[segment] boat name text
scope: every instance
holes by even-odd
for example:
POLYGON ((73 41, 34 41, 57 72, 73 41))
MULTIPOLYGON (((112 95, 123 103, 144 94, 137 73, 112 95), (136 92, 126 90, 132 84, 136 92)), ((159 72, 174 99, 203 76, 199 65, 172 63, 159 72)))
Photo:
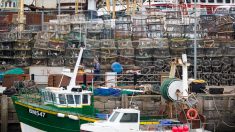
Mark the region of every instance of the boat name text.
POLYGON ((44 118, 46 114, 46 113, 39 111, 31 109, 29 109, 29 113, 34 115, 39 116, 44 118))

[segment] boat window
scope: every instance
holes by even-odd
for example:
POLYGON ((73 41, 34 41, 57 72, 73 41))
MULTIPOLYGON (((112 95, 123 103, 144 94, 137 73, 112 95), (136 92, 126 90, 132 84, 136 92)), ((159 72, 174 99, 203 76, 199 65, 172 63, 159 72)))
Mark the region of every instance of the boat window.
POLYGON ((115 112, 111 118, 110 117, 110 122, 114 122, 115 121, 119 114, 119 112, 115 112))
POLYGON ((187 3, 191 3, 191 0, 186 0, 187 3))
POLYGON ((230 3, 230 0, 225 0, 226 3, 230 3))
POLYGON ((231 7, 229 11, 229 13, 234 14, 235 14, 235 7, 231 7))
POLYGON ((80 95, 74 95, 76 104, 80 104, 80 95))
POLYGON ((205 0, 200 0, 200 2, 205 3, 207 1, 205 0))
MULTIPOLYGON (((195 2, 195 0, 192 0, 193 4, 195 2)), ((197 0, 196 0, 197 3, 199 1, 197 0)))
POLYGON ((52 93, 52 101, 55 102, 56 102, 56 97, 55 93, 52 93))
POLYGON ((66 104, 66 99, 64 94, 59 94, 59 100, 60 104, 66 104))
POLYGON ((223 0, 217 0, 217 3, 223 3, 223 0))
POLYGON ((82 102, 84 104, 88 104, 88 95, 83 95, 82 102))
POLYGON ((208 0, 208 3, 214 3, 214 0, 208 0))
POLYGON ((138 122, 138 114, 136 113, 124 113, 124 114, 121 119, 120 122, 138 122))
POLYGON ((9 7, 11 7, 12 2, 9 2, 9 7))
POLYGON ((14 1, 13 3, 13 7, 16 7, 16 3, 14 1))
POLYGON ((7 7, 7 4, 9 3, 5 2, 5 7, 7 7))
POLYGON ((66 95, 68 104, 74 104, 74 100, 73 95, 66 95))

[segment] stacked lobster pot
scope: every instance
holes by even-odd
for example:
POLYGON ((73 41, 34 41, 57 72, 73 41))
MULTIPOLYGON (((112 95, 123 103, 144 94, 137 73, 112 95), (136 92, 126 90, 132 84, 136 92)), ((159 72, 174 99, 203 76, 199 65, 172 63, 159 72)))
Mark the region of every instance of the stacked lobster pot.
POLYGON ((206 37, 213 38, 217 37, 216 36, 217 31, 216 20, 216 16, 214 15, 200 15, 199 25, 200 25, 203 30, 204 33, 206 37))
POLYGON ((64 57, 63 59, 65 48, 65 42, 63 41, 53 40, 49 40, 48 45, 49 45, 48 52, 48 66, 64 66, 64 57))
POLYGON ((104 20, 104 24, 101 34, 100 38, 103 39, 113 39, 114 37, 114 21, 112 20, 104 20))
POLYGON ((85 19, 85 15, 83 14, 79 14, 75 15, 72 15, 71 18, 71 23, 70 21, 71 27, 71 31, 78 31, 85 32, 87 28, 86 20, 85 19))
POLYGON ((114 35, 115 33, 114 37, 116 40, 121 39, 130 39, 131 37, 132 32, 131 31, 131 24, 132 26, 131 20, 131 16, 129 15, 124 15, 126 16, 122 16, 118 18, 115 22, 115 31, 114 35))
POLYGON ((92 39, 87 39, 86 42, 86 51, 84 51, 83 56, 83 60, 85 61, 81 62, 87 67, 91 67, 91 68, 93 67, 94 59, 99 59, 100 57, 100 40, 92 39))
POLYGON ((219 39, 229 40, 233 40, 235 36, 234 37, 234 32, 235 28, 234 30, 235 25, 234 23, 235 21, 233 16, 227 15, 223 15, 225 16, 217 16, 216 21, 216 25, 218 29, 217 35, 219 39))
POLYGON ((48 52, 48 40, 47 33, 43 32, 39 32, 35 37, 35 42, 33 47, 32 48, 32 65, 42 65, 46 66, 47 65, 47 61, 48 57, 47 58, 48 52))
POLYGON ((169 69, 170 53, 168 43, 168 39, 166 38, 155 38, 153 42, 154 46, 153 44, 153 65, 155 66, 155 70, 158 72, 168 72, 170 68, 169 69))
POLYGON ((14 64, 13 57, 14 54, 13 45, 15 45, 16 42, 14 41, 1 41, 0 44, 0 63, 2 64, 6 63, 4 64, 10 64, 8 65, 13 64, 14 64))
POLYGON ((77 58, 77 57, 79 53, 80 47, 85 45, 84 42, 85 40, 84 39, 85 33, 83 32, 79 32, 81 31, 73 30, 75 31, 71 31, 68 35, 66 40, 65 51, 64 56, 65 66, 67 66, 71 67, 75 65, 77 58))
POLYGON ((184 34, 184 25, 180 24, 182 23, 182 19, 179 17, 177 17, 177 12, 167 12, 166 15, 165 24, 166 22, 165 26, 166 24, 166 33, 168 38, 170 37, 174 38, 175 37, 182 37, 184 36, 183 32, 184 34))
POLYGON ((116 42, 118 49, 119 56, 118 57, 118 61, 123 65, 124 69, 129 69, 133 68, 133 67, 135 63, 135 58, 134 54, 135 56, 134 51, 135 51, 132 45, 132 41, 129 39, 123 39, 121 40, 117 40, 116 42))
POLYGON ((148 38, 161 38, 163 36, 164 28, 164 24, 163 17, 161 16, 151 15, 147 17, 147 21, 148 35, 147 33, 148 38))
POLYGON ((101 37, 102 30, 104 25, 103 24, 103 20, 101 19, 96 19, 98 20, 87 21, 87 38, 90 39, 95 39, 99 40, 101 37))
POLYGON ((17 41, 16 42, 14 46, 13 44, 14 56, 14 62, 16 66, 27 66, 31 65, 31 44, 28 39, 24 40, 26 39, 22 39, 17 41))
POLYGON ((153 54, 153 40, 149 38, 141 38, 140 40, 139 38, 139 43, 135 50, 135 54, 136 58, 135 62, 136 66, 144 67, 147 66, 152 66, 153 64, 152 56, 153 54))
POLYGON ((174 38, 170 39, 169 45, 170 47, 170 52, 172 57, 180 57, 181 55, 186 53, 187 45, 187 39, 181 38, 174 38))
POLYGON ((139 16, 133 17, 132 32, 132 34, 133 40, 137 40, 141 38, 147 38, 147 32, 148 34, 147 29, 147 17, 145 16, 141 16, 143 15, 139 16))
POLYGON ((16 41, 17 37, 17 34, 13 32, 0 32, 0 40, 1 42, 6 41, 16 41))
POLYGON ((100 56, 101 68, 104 69, 110 69, 112 63, 118 60, 116 59, 118 58, 117 56, 118 50, 115 44, 115 43, 114 39, 102 39, 100 44, 101 48, 101 55, 100 53, 101 57, 100 56))

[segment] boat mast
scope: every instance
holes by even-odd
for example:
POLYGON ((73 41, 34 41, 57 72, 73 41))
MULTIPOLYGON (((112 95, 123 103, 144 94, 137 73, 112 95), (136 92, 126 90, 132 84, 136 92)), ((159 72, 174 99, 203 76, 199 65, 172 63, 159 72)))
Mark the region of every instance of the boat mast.
POLYGON ((196 33, 197 27, 197 14, 196 10, 197 12, 196 7, 196 0, 194 0, 194 15, 195 19, 194 26, 194 79, 197 79, 197 31, 196 33))
POLYGON ((71 79, 70 82, 67 88, 69 90, 71 90, 75 85, 76 87, 76 80, 78 69, 80 65, 81 60, 84 49, 82 48, 80 48, 79 56, 78 56, 75 67, 74 66, 74 70, 71 76, 70 75, 71 79))

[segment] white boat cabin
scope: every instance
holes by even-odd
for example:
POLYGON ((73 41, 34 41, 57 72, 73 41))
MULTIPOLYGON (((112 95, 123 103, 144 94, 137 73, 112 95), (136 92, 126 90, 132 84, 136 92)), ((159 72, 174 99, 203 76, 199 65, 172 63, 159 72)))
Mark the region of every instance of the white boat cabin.
POLYGON ((74 88, 74 91, 64 90, 62 88, 48 87, 41 91, 43 102, 46 104, 52 104, 58 107, 81 107, 85 105, 91 105, 91 96, 92 92, 87 90, 83 90, 80 88, 74 88))

